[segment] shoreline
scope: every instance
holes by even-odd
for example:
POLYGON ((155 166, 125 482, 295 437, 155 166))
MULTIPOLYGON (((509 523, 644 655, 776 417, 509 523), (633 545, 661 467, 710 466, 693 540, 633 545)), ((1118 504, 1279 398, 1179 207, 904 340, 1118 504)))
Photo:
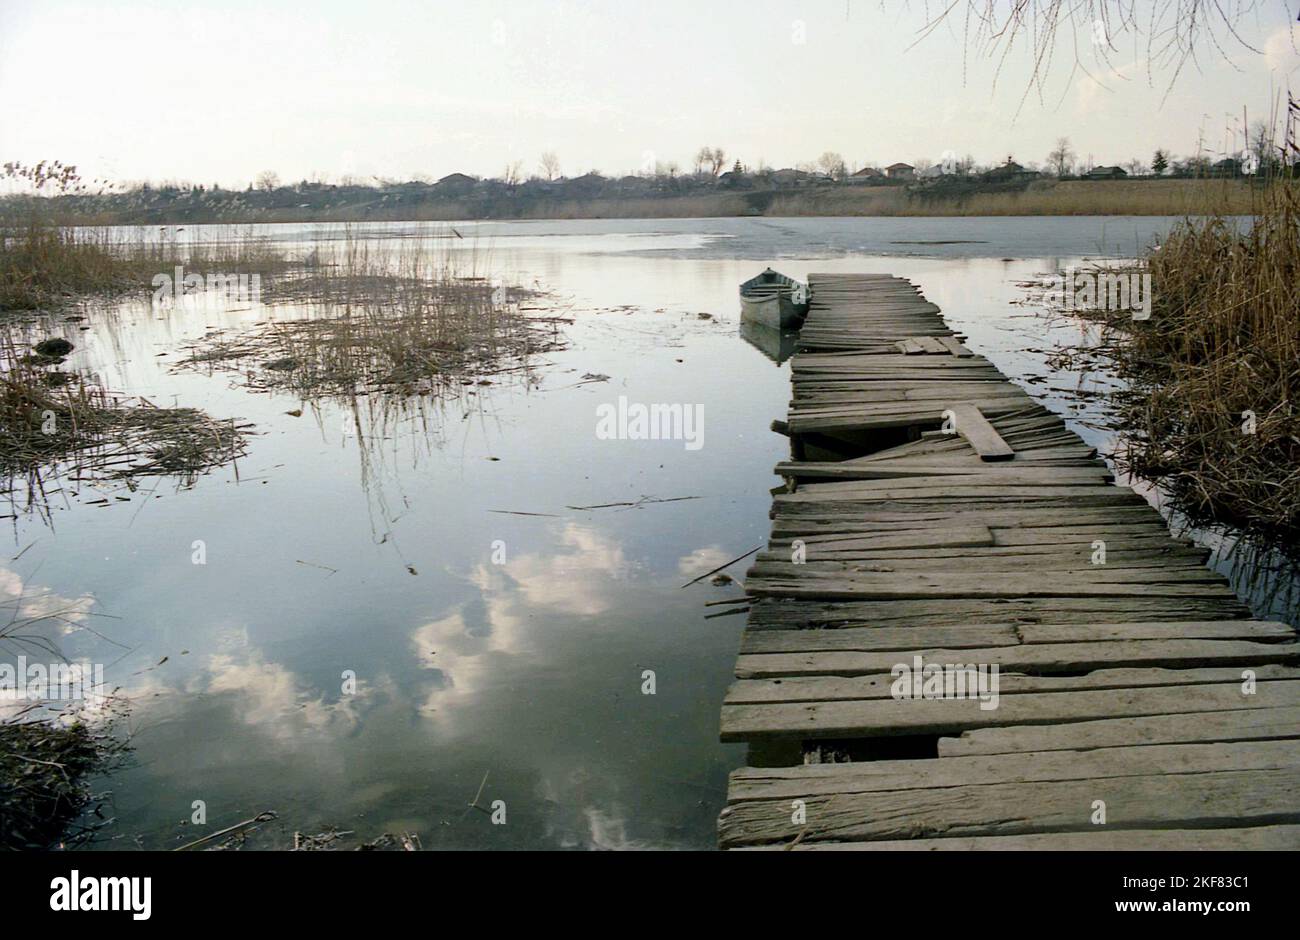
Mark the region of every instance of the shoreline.
MULTIPOLYGON (((534 198, 514 193, 476 192, 443 196, 434 191, 392 203, 379 189, 345 195, 352 204, 314 205, 304 202, 289 206, 274 203, 314 198, 312 192, 240 193, 204 193, 155 191, 152 204, 139 205, 141 195, 121 194, 93 197, 61 197, 50 207, 68 225, 99 226, 229 224, 501 221, 508 222, 621 219, 1052 217, 1124 216, 1171 217, 1251 214, 1264 191, 1250 181, 1237 179, 1141 179, 1116 181, 1039 181, 1013 189, 974 185, 958 189, 936 186, 855 186, 832 184, 790 189, 718 191, 633 197, 614 194, 582 197, 560 193, 534 198), (273 203, 262 206, 246 204, 245 200, 273 203)), ((0 200, 0 220, 20 224, 33 204, 29 199, 0 200)))

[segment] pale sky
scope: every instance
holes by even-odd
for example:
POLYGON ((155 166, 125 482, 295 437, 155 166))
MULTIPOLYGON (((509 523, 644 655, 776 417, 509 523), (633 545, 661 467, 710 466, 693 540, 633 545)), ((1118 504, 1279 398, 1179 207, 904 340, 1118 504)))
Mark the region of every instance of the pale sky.
POLYGON ((1096 58, 1086 31, 1080 38, 1081 59, 1101 81, 1078 75, 1065 84, 1075 56, 1068 38, 1057 51, 1045 102, 1033 95, 1016 114, 1028 80, 1025 54, 1012 55, 995 87, 995 65, 972 54, 963 75, 963 40, 945 28, 910 48, 926 18, 923 0, 677 0, 338 2, 327 0, 278 8, 268 1, 71 3, 62 0, 0 0, 0 161, 58 159, 78 166, 86 178, 174 180, 242 187, 265 169, 288 181, 317 176, 439 177, 453 171, 496 176, 513 160, 534 174, 542 151, 555 151, 566 175, 635 173, 649 158, 689 168, 700 145, 721 146, 731 159, 777 167, 812 161, 829 149, 856 166, 971 154, 980 162, 1043 162, 1059 136, 1096 163, 1148 162, 1155 147, 1191 155, 1201 139, 1211 154, 1239 148, 1242 108, 1254 123, 1284 98, 1288 85, 1300 96, 1298 0, 1263 0, 1241 25, 1241 35, 1258 53, 1234 42, 1185 71, 1166 99, 1167 73, 1151 77, 1131 38, 1116 38, 1110 71, 1096 58))

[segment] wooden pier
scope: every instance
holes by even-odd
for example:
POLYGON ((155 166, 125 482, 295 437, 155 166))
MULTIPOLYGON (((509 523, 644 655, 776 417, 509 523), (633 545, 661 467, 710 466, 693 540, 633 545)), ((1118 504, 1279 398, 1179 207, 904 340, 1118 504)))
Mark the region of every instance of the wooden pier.
POLYGON ((788 486, 774 497, 771 540, 747 574, 745 590, 753 597, 733 683, 722 707, 721 738, 749 744, 750 765, 733 772, 718 829, 723 848, 872 849, 1300 849, 1300 643, 1286 624, 1254 620, 1221 576, 1206 567, 1207 551, 1173 538, 1159 513, 1129 488, 1116 486, 1106 464, 1062 422, 968 348, 907 279, 864 275, 812 275, 812 304, 792 364, 793 398, 787 419, 773 424, 792 441, 792 458, 776 467, 788 486), (895 666, 999 666, 997 708, 976 697, 895 696, 895 666))

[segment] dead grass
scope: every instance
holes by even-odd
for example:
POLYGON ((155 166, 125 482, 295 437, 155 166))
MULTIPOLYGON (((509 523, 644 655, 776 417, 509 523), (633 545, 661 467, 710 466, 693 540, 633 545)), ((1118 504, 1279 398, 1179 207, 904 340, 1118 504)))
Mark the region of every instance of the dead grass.
POLYGON ((243 428, 230 421, 217 421, 192 408, 158 408, 145 400, 116 396, 78 374, 58 371, 53 360, 31 354, 31 344, 22 331, 14 327, 0 332, 0 473, 6 478, 11 497, 20 492, 13 481, 25 477, 28 500, 42 502, 43 480, 52 466, 72 479, 131 480, 145 476, 173 476, 188 486, 200 475, 241 455, 245 446, 243 428))
POLYGON ((1163 179, 1119 181, 1037 181, 1018 192, 976 192, 962 196, 927 194, 925 188, 913 191, 897 186, 843 186, 777 196, 764 214, 774 216, 1011 216, 1124 215, 1180 216, 1205 213, 1230 215, 1250 213, 1253 202, 1251 186, 1239 180, 1201 180, 1163 179))
POLYGON ((194 241, 174 235, 148 239, 140 229, 124 235, 120 230, 82 228, 59 224, 34 215, 23 225, 0 230, 0 310, 30 310, 63 306, 85 296, 111 296, 150 291, 154 277, 160 274, 172 276, 177 265, 189 273, 253 274, 268 277, 293 267, 293 261, 248 227, 219 230, 194 241))
POLYGON ((475 250, 455 252, 446 239, 435 236, 409 240, 393 257, 376 251, 351 233, 313 268, 303 269, 277 281, 270 300, 307 303, 309 315, 289 320, 272 319, 239 333, 213 332, 190 350, 183 367, 240 371, 249 388, 292 391, 304 399, 347 397, 381 391, 405 394, 438 394, 453 386, 490 382, 488 376, 528 369, 531 356, 562 347, 555 323, 521 313, 518 302, 530 293, 489 279, 480 271, 483 261, 475 250))
POLYGON ((122 743, 106 731, 98 731, 80 722, 64 723, 39 720, 12 719, 0 721, 0 851, 63 849, 86 842, 94 836, 97 825, 71 826, 93 797, 86 785, 87 777, 108 768, 124 751, 122 743))
POLYGON ((1295 401, 1300 388, 1300 185, 1281 182, 1260 193, 1249 229, 1221 217, 1184 220, 1147 259, 1154 295, 1150 320, 1134 321, 1130 311, 1088 311, 1084 314, 1108 327, 1100 347, 1127 388, 1113 398, 1116 426, 1123 432, 1116 460, 1124 470, 1159 484, 1194 526, 1232 526, 1258 545, 1300 555, 1300 422, 1295 401))

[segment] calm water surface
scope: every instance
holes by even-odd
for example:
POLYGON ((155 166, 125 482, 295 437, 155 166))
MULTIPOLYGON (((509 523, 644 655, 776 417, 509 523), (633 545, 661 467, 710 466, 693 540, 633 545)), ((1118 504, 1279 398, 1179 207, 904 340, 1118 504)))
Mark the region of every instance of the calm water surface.
MULTIPOLYGON (((550 291, 549 304, 573 318, 566 351, 545 356, 532 377, 505 377, 440 403, 366 400, 358 412, 331 404, 304 408, 295 396, 246 392, 227 375, 175 371, 181 347, 211 328, 253 324, 269 311, 151 310, 146 302, 92 314, 71 363, 95 371, 109 388, 256 424, 248 456, 183 491, 168 483, 134 492, 62 481, 48 523, 19 512, 3 572, 3 590, 43 609, 74 611, 55 638, 66 657, 100 661, 128 704, 133 763, 97 784, 109 792, 104 847, 167 848, 271 809, 279 814, 249 845, 284 848, 295 831, 350 830, 353 843, 387 832, 416 831, 427 848, 712 848, 728 771, 744 762, 743 748, 717 744, 719 705, 730 679, 743 617, 706 618, 705 602, 738 595, 737 588, 682 583, 764 542, 774 466, 788 451, 767 426, 788 404, 788 372, 739 339, 736 285, 768 263, 795 277, 814 271, 883 271, 913 278, 975 347, 1101 445, 1107 438, 1068 393, 1083 379, 1049 371, 1043 354, 1060 335, 1024 305, 1018 282, 1095 255, 1130 255, 1170 226, 1170 219, 782 219, 457 224, 457 230, 499 271, 550 291), (623 395, 632 401, 703 405, 703 448, 689 451, 681 441, 598 441, 595 409, 623 395), (467 807, 482 785, 481 805, 505 801, 505 826, 467 807), (208 827, 189 825, 194 800, 206 802, 208 827), (356 694, 342 693, 346 671, 357 675, 356 694), (655 695, 642 694, 645 671, 654 671, 655 695), (207 564, 193 564, 195 542, 203 542, 207 564)), ((269 226, 264 230, 290 246, 342 235, 342 226, 269 226)), ((385 248, 434 227, 396 223, 352 229, 385 248)), ((212 231, 192 226, 182 237, 212 237, 212 231)))

